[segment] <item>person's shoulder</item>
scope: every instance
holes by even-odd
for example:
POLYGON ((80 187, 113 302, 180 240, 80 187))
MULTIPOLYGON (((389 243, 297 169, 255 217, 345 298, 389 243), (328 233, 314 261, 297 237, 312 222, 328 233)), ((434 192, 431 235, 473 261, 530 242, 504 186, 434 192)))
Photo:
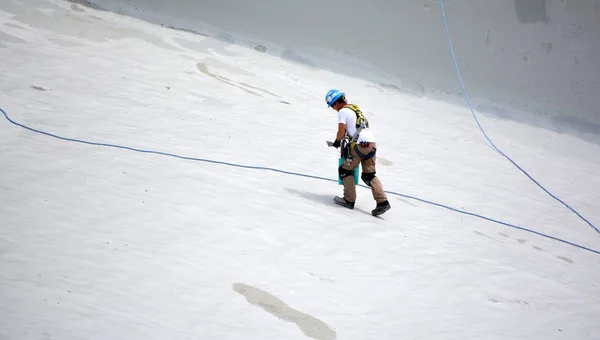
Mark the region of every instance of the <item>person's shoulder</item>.
POLYGON ((344 114, 347 115, 354 114, 354 111, 349 107, 343 107, 339 112, 344 114))

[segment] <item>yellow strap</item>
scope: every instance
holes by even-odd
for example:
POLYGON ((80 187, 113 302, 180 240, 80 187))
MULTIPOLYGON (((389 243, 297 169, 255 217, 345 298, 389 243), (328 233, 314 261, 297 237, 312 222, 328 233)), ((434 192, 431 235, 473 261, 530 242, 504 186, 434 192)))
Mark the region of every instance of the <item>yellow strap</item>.
POLYGON ((343 107, 345 108, 349 108, 353 111, 354 111, 357 116, 356 125, 356 127, 360 126, 361 121, 364 121, 366 126, 368 127, 369 125, 368 121, 356 104, 348 104, 343 107))

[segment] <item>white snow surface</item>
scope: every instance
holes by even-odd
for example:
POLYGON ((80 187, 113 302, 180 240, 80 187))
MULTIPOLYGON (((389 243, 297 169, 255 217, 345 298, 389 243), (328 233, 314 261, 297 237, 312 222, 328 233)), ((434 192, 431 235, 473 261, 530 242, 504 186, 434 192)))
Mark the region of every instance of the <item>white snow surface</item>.
MULTIPOLYGON (((190 32, 166 28, 140 20, 61 1, 11 0, 0 3, 0 107, 17 123, 66 138, 168 153, 197 160, 63 140, 18 127, 2 117, 0 132, 0 339, 598 339, 600 310, 600 254, 539 235, 402 196, 417 197, 543 233, 596 251, 600 250, 600 234, 543 191, 489 145, 466 108, 401 92, 357 76, 343 75, 190 32), (332 196, 342 194, 337 181, 337 150, 325 146, 336 135, 336 113, 324 104, 324 94, 332 87, 341 88, 367 115, 379 142, 377 174, 389 194, 392 209, 377 219, 369 214, 375 204, 368 189, 359 187, 357 207, 352 211, 333 205, 332 196), (316 178, 234 165, 255 166, 320 177, 316 178)), ((550 191, 568 203, 598 227, 600 223, 600 146, 578 137, 484 115, 480 122, 496 144, 550 191)))
POLYGON ((356 0, 301 1, 293 0, 232 0, 210 1, 186 0, 169 1, 157 0, 88 0, 100 7, 159 24, 204 33, 213 29, 213 36, 227 42, 252 46, 262 45, 266 53, 351 75, 359 73, 363 79, 395 86, 415 94, 463 105, 464 101, 455 73, 442 18, 441 3, 447 20, 457 59, 473 105, 481 112, 577 135, 582 132, 600 134, 600 9, 600 0, 571 1, 527 0, 502 1, 494 0, 423 0, 413 1, 379 0, 372 1, 356 0), (357 71, 355 66, 352 61, 362 62, 357 71), (339 61, 338 55, 343 55, 347 60, 339 61), (336 55, 335 62, 326 56, 336 55))

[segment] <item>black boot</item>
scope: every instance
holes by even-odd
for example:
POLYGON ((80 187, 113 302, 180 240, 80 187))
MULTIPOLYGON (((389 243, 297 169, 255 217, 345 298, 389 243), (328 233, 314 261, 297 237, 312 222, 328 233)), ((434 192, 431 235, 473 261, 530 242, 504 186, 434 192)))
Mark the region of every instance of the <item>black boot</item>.
POLYGON ((391 206, 387 200, 386 201, 378 203, 377 204, 376 208, 372 210, 372 214, 373 216, 377 216, 382 214, 391 209, 391 206))
POLYGON ((350 202, 345 199, 346 198, 335 196, 334 199, 333 199, 336 204, 343 206, 347 208, 352 209, 354 208, 354 202, 350 202))

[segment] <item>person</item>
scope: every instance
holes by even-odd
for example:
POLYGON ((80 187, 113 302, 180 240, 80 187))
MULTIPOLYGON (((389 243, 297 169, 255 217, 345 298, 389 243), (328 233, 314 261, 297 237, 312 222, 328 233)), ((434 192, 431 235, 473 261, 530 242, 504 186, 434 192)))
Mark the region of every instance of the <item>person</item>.
POLYGON ((341 151, 344 162, 339 166, 338 170, 343 186, 343 197, 334 196, 334 203, 353 210, 357 198, 354 170, 360 164, 362 168, 361 178, 364 183, 371 188, 372 194, 377 206, 372 210, 372 215, 377 216, 382 214, 389 210, 391 206, 384 191, 381 180, 376 175, 376 158, 377 144, 373 133, 366 118, 357 105, 348 103, 345 93, 333 88, 326 95, 325 99, 328 106, 338 112, 338 129, 335 140, 332 145, 337 148, 342 147, 341 151))

